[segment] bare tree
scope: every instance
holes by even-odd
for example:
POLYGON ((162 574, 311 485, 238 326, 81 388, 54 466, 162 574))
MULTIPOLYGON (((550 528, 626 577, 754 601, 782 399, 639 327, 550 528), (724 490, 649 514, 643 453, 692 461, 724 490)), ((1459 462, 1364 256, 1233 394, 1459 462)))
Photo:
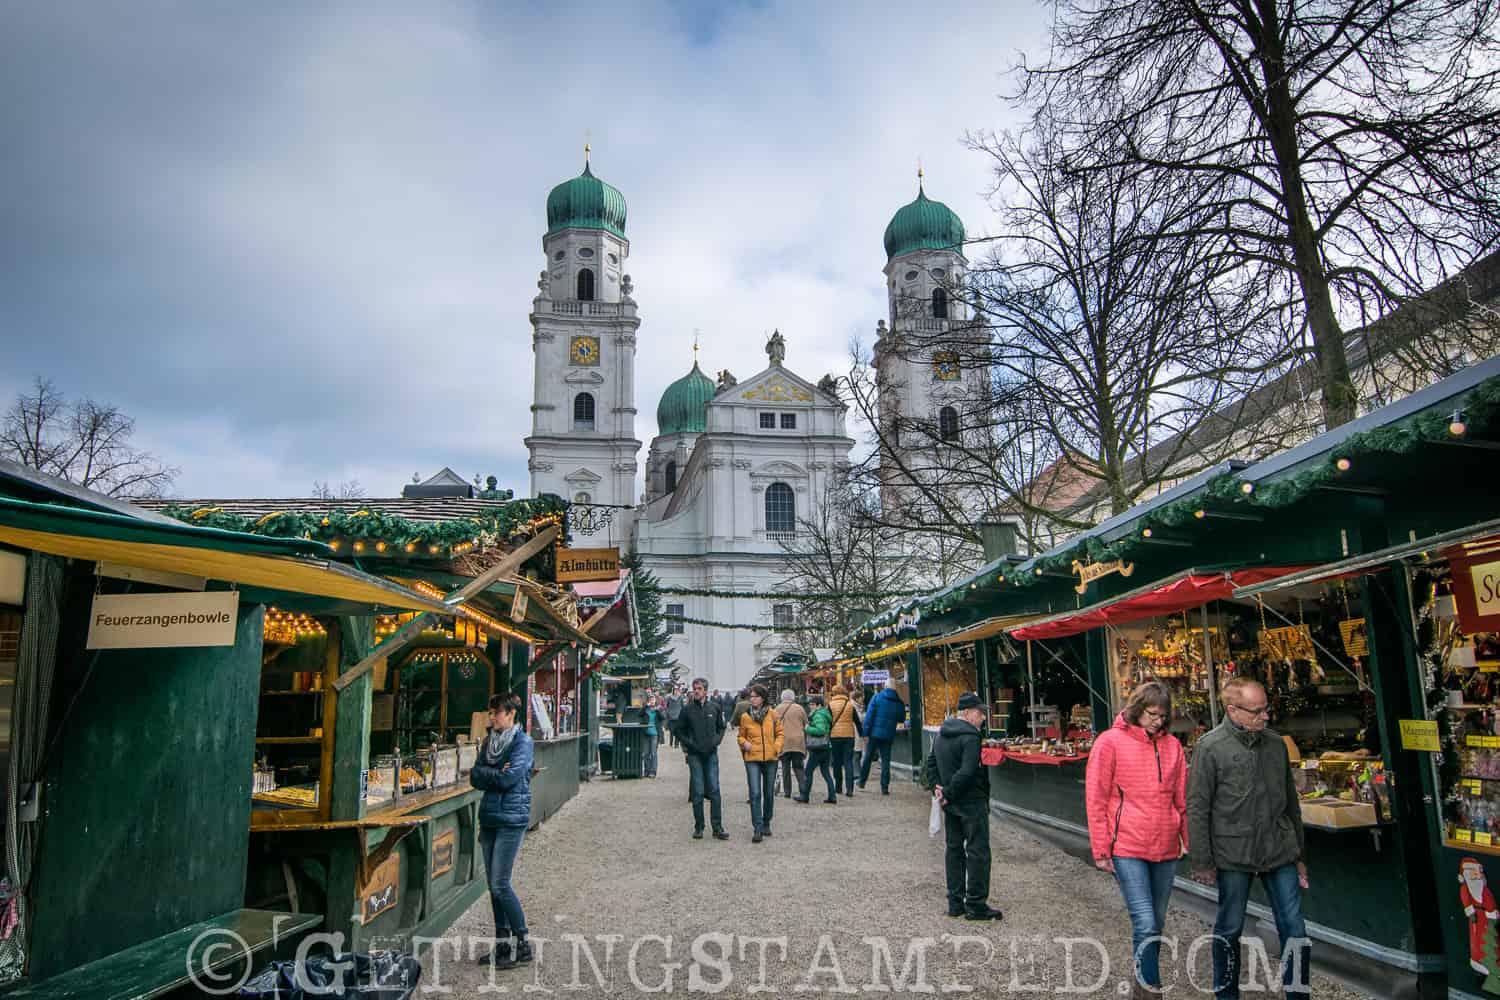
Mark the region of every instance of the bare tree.
POLYGON ((328 481, 315 481, 313 485, 312 496, 317 499, 328 500, 354 500, 366 498, 366 492, 357 478, 341 482, 337 487, 332 487, 328 481))
POLYGON ((870 496, 844 482, 828 490, 800 521, 793 537, 783 541, 785 589, 810 595, 806 599, 794 600, 795 623, 788 635, 802 649, 833 647, 871 611, 885 606, 891 594, 917 589, 921 582, 914 553, 889 531, 881 526, 871 506, 870 496))
POLYGON ((0 456, 104 494, 125 499, 159 497, 169 489, 179 469, 162 464, 153 454, 130 446, 135 422, 113 406, 86 399, 70 402, 59 392, 52 381, 37 376, 30 391, 22 391, 6 413, 0 429, 0 456))
POLYGON ((1216 183, 1211 221, 1191 220, 1197 231, 1222 236, 1231 257, 1251 266, 1271 266, 1286 274, 1287 301, 1318 362, 1323 422, 1330 428, 1356 417, 1359 399, 1346 354, 1345 324, 1362 325, 1466 267, 1495 244, 1500 230, 1500 167, 1496 153, 1500 137, 1500 69, 1494 56, 1497 4, 1489 0, 1054 0, 1053 56, 1041 67, 1022 66, 1020 99, 1051 110, 1068 136, 1070 170, 1112 170, 1121 162, 1216 183))

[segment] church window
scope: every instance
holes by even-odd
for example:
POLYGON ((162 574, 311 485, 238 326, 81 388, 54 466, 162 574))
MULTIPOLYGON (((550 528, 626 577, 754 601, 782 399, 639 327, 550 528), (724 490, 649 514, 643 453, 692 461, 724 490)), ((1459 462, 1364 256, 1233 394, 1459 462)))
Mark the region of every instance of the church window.
POLYGON ((595 401, 591 393, 579 393, 575 398, 573 410, 573 422, 575 430, 593 431, 595 427, 595 401))
POLYGON ((562 261, 565 257, 565 251, 559 249, 554 255, 554 261, 562 261))
POLYGON ((591 503, 591 494, 587 492, 579 492, 575 494, 574 501, 575 504, 586 505, 591 503))
POLYGON ((776 426, 776 413, 763 412, 759 414, 759 425, 761 429, 774 429, 776 426))
POLYGON ((942 288, 936 288, 932 294, 932 314, 933 318, 944 319, 948 319, 948 304, 946 291, 942 288))
POLYGON ((774 536, 784 536, 789 537, 795 533, 795 502, 792 488, 784 482, 776 482, 767 487, 765 497, 766 531, 774 536))
POLYGON ((929 273, 935 279, 940 281, 944 279, 946 274, 945 269, 938 267, 940 268, 932 268, 929 273))
POLYGON ((957 442, 959 435, 959 424, 957 412, 953 406, 943 406, 939 414, 939 432, 941 440, 948 442, 957 442))
POLYGON ((904 277, 907 282, 916 280, 920 273, 916 270, 909 270, 904 277))
POLYGON ((577 300, 582 301, 593 301, 595 297, 595 276, 593 270, 589 268, 583 268, 578 271, 577 282, 577 300))
POLYGON ((794 413, 782 413, 780 416, 780 427, 784 430, 794 430, 797 426, 797 415, 794 413))
POLYGON ((685 624, 681 619, 685 614, 685 605, 669 603, 664 605, 666 632, 671 635, 680 635, 685 634, 685 624))
POLYGON ((577 253, 580 258, 589 259, 594 256, 594 249, 587 247, 583 247, 578 249, 577 253))
POLYGON ((777 604, 772 606, 773 620, 773 628, 778 631, 789 631, 795 627, 795 619, 794 606, 790 604, 777 604))
POLYGON ((669 493, 675 491, 677 483, 677 464, 674 460, 668 462, 665 469, 665 491, 669 493))

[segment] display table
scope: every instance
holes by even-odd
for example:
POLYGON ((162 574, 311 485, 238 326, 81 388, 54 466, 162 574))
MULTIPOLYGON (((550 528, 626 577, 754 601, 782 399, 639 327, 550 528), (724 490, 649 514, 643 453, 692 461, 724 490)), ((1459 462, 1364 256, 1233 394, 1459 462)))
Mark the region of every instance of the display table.
POLYGON ((981 762, 988 766, 997 766, 1007 761, 1025 764, 1059 766, 1089 759, 1087 753, 1065 756, 1011 751, 1004 748, 992 748, 988 747, 981 750, 981 762))

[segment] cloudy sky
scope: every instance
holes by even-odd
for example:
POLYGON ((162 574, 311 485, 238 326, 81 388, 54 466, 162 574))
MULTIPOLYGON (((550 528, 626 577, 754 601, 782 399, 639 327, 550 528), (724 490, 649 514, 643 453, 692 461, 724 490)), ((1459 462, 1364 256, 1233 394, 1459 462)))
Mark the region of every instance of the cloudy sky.
POLYGON ((701 329, 704 369, 748 375, 764 367, 764 334, 780 327, 792 369, 810 378, 847 369, 850 338, 869 342, 884 309, 882 232, 893 211, 914 197, 919 156, 930 196, 948 202, 976 235, 995 233, 986 159, 962 146, 965 130, 1006 128, 1014 116, 1000 98, 1017 52, 1039 48, 1044 12, 1037 4, 626 3, 592 6, 557 3, 62 3, 4 4, 0 24, 0 399, 6 404, 38 374, 66 393, 115 403, 137 420, 137 441, 182 470, 174 492, 185 497, 307 495, 314 480, 359 480, 371 496, 392 495, 413 475, 449 465, 466 477, 492 473, 524 495, 532 363, 529 325, 549 188, 581 170, 585 133, 591 135, 594 171, 625 194, 640 327, 636 435, 649 442, 661 389, 690 366, 693 330, 701 329))

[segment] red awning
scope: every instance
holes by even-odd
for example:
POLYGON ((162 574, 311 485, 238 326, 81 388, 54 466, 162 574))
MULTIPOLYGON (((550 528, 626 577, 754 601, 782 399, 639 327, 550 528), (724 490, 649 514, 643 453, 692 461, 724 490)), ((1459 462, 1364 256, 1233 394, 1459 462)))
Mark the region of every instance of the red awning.
POLYGON ((1306 568, 1298 567, 1256 567, 1229 572, 1207 573, 1189 572, 1146 591, 1135 592, 1107 603, 1092 606, 1070 614, 1056 616, 1009 630, 1011 637, 1021 640, 1062 638, 1107 625, 1118 625, 1182 611, 1211 601, 1229 597, 1236 588, 1249 586, 1286 575, 1306 568))

